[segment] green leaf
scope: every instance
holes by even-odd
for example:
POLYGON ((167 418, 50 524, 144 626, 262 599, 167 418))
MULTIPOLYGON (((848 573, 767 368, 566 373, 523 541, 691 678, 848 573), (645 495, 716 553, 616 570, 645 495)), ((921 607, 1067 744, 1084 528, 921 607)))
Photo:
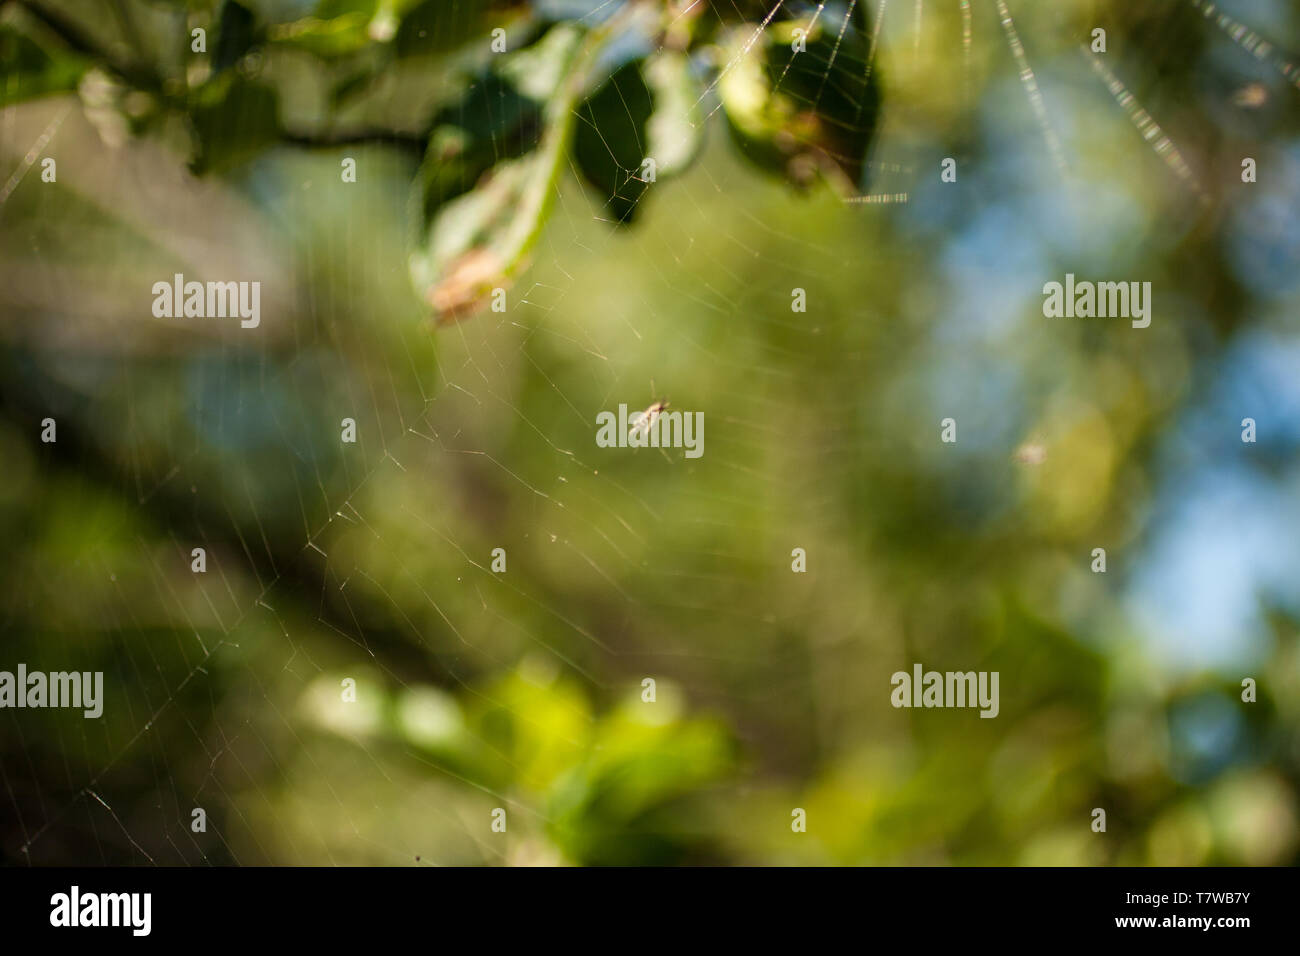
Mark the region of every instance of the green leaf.
POLYGON ((538 145, 543 105, 523 95, 510 83, 496 74, 489 74, 473 85, 458 105, 442 110, 435 119, 421 174, 424 197, 423 213, 427 224, 443 204, 473 188, 486 171, 499 162, 519 157, 538 145))
POLYGON ((722 40, 728 63, 716 86, 733 136, 749 161, 802 187, 821 177, 844 195, 862 189, 866 160, 879 118, 879 67, 871 63, 870 30, 861 6, 850 26, 841 32, 827 29, 823 22, 808 36, 811 21, 779 21, 752 43, 758 26, 749 22, 729 30, 722 40), (806 49, 795 53, 790 42, 796 25, 805 31, 806 49))
POLYGON ((74 53, 41 43, 11 23, 0 24, 0 63, 4 63, 4 78, 0 85, 0 104, 7 105, 36 97, 75 89, 89 65, 88 61, 74 53))
POLYGON ((551 181, 547 156, 539 151, 523 159, 496 165, 487 183, 444 206, 434 223, 424 267, 416 275, 417 284, 428 288, 428 301, 440 321, 453 321, 481 307, 496 287, 505 286, 514 271, 521 266, 531 232, 540 226, 540 194, 549 189, 551 181))
POLYGON ((574 139, 574 156, 582 175, 604 195, 609 218, 617 222, 629 222, 649 183, 641 177, 642 164, 650 155, 646 126, 653 112, 653 98, 641 71, 641 63, 633 60, 618 69, 578 109, 578 122, 574 139))
POLYGON ((309 17, 271 26, 268 37, 272 43, 305 51, 324 59, 349 56, 373 44, 390 39, 400 16, 412 4, 410 0, 323 0, 309 17))
MULTIPOLYGON (((424 208, 434 214, 422 245, 411 257, 411 273, 440 322, 454 321, 481 308, 496 288, 506 286, 523 267, 553 204, 555 185, 571 140, 574 107, 586 72, 604 34, 600 31, 585 31, 569 23, 552 27, 534 46, 515 54, 531 76, 551 72, 558 78, 540 114, 541 132, 535 147, 522 156, 502 159, 480 173, 483 156, 475 144, 486 141, 507 154, 513 151, 510 141, 483 140, 482 134, 494 130, 493 119, 466 113, 458 130, 468 138, 459 145, 467 150, 463 162, 444 173, 436 168, 441 154, 435 150, 450 148, 434 139, 421 181, 424 208), (459 190, 471 176, 479 181, 475 188, 449 201, 436 201, 459 190), (478 141, 474 139, 474 124, 482 122, 478 141)), ((528 111, 513 99, 500 106, 499 119, 522 118, 528 111)), ((527 139, 519 139, 515 145, 531 145, 527 139)), ((506 85, 491 88, 502 93, 506 85)))
POLYGON ((197 143, 196 154, 191 164, 196 173, 228 169, 248 161, 277 142, 281 134, 277 94, 271 87, 243 77, 234 71, 228 71, 210 81, 198 92, 198 99, 191 113, 191 120, 197 143))
POLYGON ((353 54, 371 44, 371 38, 368 32, 370 18, 360 13, 352 13, 329 19, 308 18, 288 24, 280 25, 271 29, 269 39, 275 44, 302 50, 325 59, 353 54))
POLYGON ((526 16, 528 12, 516 3, 486 2, 482 0, 426 0, 411 9, 402 18, 393 41, 395 53, 400 57, 426 56, 456 49, 476 38, 481 38, 486 53, 490 40, 490 31, 497 27, 507 28, 520 11, 526 16))
MULTIPOLYGON (((382 3, 378 0, 321 0, 313 12, 313 18, 324 21, 333 19, 358 15, 368 20, 375 16, 382 9, 388 9, 397 5, 387 0, 382 3)), ((403 4, 404 8, 414 5, 408 0, 403 4)))
POLYGON ((610 218, 619 223, 630 222, 650 184, 683 171, 700 151, 704 126, 695 107, 701 96, 684 53, 667 51, 623 64, 579 109, 574 146, 575 159, 584 177, 604 194, 610 218))
POLYGON ((221 72, 236 64, 245 54, 263 39, 263 31, 256 25, 254 14, 246 7, 234 0, 226 0, 222 5, 212 62, 214 72, 221 72))
POLYGON ((654 99, 654 110, 647 125, 647 134, 651 156, 656 160, 657 177, 673 176, 685 170, 699 153, 703 143, 704 117, 698 106, 702 91, 691 71, 688 57, 684 53, 667 50, 652 55, 646 60, 643 73, 654 99))
POLYGON ((330 109, 339 110, 356 98, 365 94, 374 79, 374 71, 367 67, 363 67, 347 74, 341 80, 334 84, 330 91, 330 109))
POLYGON ((571 859, 586 865, 624 865, 635 862, 666 865, 690 861, 708 850, 697 828, 681 826, 681 819, 690 814, 672 809, 701 788, 722 776, 733 761, 732 744, 722 726, 705 719, 651 726, 616 713, 602 720, 586 761, 561 778, 552 789, 547 811, 549 834, 571 859), (604 837, 611 832, 619 832, 620 840, 611 842, 604 837))

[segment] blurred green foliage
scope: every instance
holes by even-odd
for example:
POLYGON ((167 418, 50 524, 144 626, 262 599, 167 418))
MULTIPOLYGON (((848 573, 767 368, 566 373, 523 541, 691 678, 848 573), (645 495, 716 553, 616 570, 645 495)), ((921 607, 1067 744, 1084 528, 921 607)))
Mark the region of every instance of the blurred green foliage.
MULTIPOLYGON (((993 5, 973 4, 976 43, 965 52, 960 4, 872 23, 864 3, 771 5, 363 0, 204 2, 15 0, 0 11, 5 169, 31 167, 0 206, 0 283, 5 319, 0 501, 6 665, 104 670, 110 693, 102 721, 54 711, 4 714, 0 758, 8 801, 0 841, 5 862, 560 863, 1292 864, 1300 844, 1300 658, 1294 602, 1260 591, 1253 643, 1214 666, 1170 660, 1133 606, 1133 587, 1165 511, 1194 496, 1186 476, 1239 460, 1231 361, 1247 330, 1278 350, 1294 341, 1296 245, 1284 225, 1235 224, 1242 151, 1275 172, 1268 201, 1287 209, 1297 138, 1294 91, 1185 4, 1011 4, 1073 164, 1069 181, 1054 169, 993 5), (1105 271, 1157 282, 1159 315, 1144 335, 1085 323, 1045 325, 1037 305, 1046 278, 1105 271), (706 454, 699 460, 594 448, 594 414, 663 397, 706 414, 706 454), (173 275, 264 281, 259 333, 150 319, 148 288, 173 275), (931 668, 1001 672, 1001 714, 892 709, 889 676, 918 660, 931 668), (1077 47, 1095 22, 1108 24, 1114 68, 1181 147, 1206 190, 1195 200, 1091 74, 1077 47), (1196 414, 1229 438, 1189 464, 1176 455, 1196 414), (60 172, 48 189, 25 156, 46 132, 60 172), (866 207, 843 201, 873 191, 910 194, 907 205, 866 207), (1249 82, 1268 91, 1261 108, 1232 105, 1249 82), (935 439, 945 414, 961 419, 957 447, 935 439), (939 185, 940 157, 958 158, 958 183, 939 185), (1087 570, 1099 542, 1111 553, 1106 576, 1087 570), (510 289, 506 315, 484 310, 497 287, 510 289), (339 443, 341 418, 357 420, 359 443, 339 443), (208 549, 208 574, 189 572, 194 546, 208 549), (791 574, 791 548, 807 549, 809 573, 791 574), (190 831, 192 807, 208 808, 209 832, 190 831), (1240 702, 1243 676, 1259 679, 1258 702, 1240 702), (44 417, 58 419, 58 443, 38 441, 44 417), (1092 808, 1108 809, 1108 833, 1090 831, 1092 808), (808 313, 790 312, 791 289, 807 290, 808 313), (508 551, 508 572, 490 570, 492 548, 508 551), (791 832, 792 809, 807 810, 808 833, 791 832), (357 703, 340 701, 343 679, 357 680, 357 703)), ((1267 451, 1239 466, 1294 491, 1296 457, 1278 410, 1267 451)))

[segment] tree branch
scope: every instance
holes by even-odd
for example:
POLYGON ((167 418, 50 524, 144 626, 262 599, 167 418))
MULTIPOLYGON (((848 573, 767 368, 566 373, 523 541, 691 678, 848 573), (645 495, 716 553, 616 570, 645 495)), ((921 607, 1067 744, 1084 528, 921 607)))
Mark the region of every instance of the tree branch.
POLYGON ((349 145, 386 144, 400 147, 413 152, 418 156, 423 156, 428 138, 425 134, 384 130, 367 130, 315 133, 297 132, 286 130, 282 134, 282 140, 289 144, 307 148, 331 148, 349 145))

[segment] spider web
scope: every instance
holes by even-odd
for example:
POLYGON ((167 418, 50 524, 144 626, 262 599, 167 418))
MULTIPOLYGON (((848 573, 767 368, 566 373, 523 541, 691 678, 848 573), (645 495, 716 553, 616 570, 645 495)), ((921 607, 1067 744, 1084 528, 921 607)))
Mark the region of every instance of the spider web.
MULTIPOLYGON (((958 154, 961 196, 987 212, 1001 196, 1038 231, 1126 224, 1114 171, 1136 165, 1166 216, 1213 189, 1123 81, 1131 66, 1058 41, 1052 16, 1012 1, 872 4, 869 52, 850 72, 897 78, 899 99, 886 102, 863 196, 798 195, 746 165, 727 145, 714 84, 701 98, 709 116, 705 158, 683 176, 645 190, 632 228, 612 230, 607 206, 571 172, 557 184, 556 211, 507 307, 433 331, 409 287, 403 244, 410 161, 381 147, 275 152, 229 182, 191 179, 163 146, 131 140, 105 151, 103 126, 67 100, 40 101, 3 112, 4 282, 11 367, 25 375, 25 417, 59 419, 59 443, 28 455, 25 494, 45 509, 56 489, 71 489, 69 513, 37 521, 60 544, 10 578, 7 632, 31 669, 105 670, 105 717, 9 711, 1 764, 10 859, 35 863, 550 863, 548 802, 527 786, 489 787, 417 739, 454 728, 528 780, 527 759, 460 725, 473 707, 498 708, 533 721, 492 679, 512 672, 541 689, 578 686, 589 700, 556 735, 575 747, 652 676, 666 701, 727 715, 744 747, 761 756, 713 793, 744 814, 788 803, 786 782, 893 716, 882 688, 928 620, 908 609, 937 593, 907 583, 878 553, 898 522, 913 521, 919 534, 980 536, 1015 508, 1010 456, 1050 408, 1095 386, 1067 356, 1086 332, 1033 326, 1045 261, 1020 242, 989 250, 975 227, 945 234, 963 218, 940 193, 939 160, 958 154), (262 326, 148 320, 141 290, 178 272, 189 278, 261 280, 262 326), (595 447, 595 414, 667 398, 673 409, 705 412, 705 454, 595 447), (900 515, 871 514, 871 491, 893 492, 919 473, 935 513, 912 499, 900 515), (940 419, 960 407, 964 446, 946 458, 929 441, 940 419), (945 273, 942 293, 888 278, 945 273), (58 190, 39 182, 38 157, 58 159, 58 190), (509 840, 490 831, 493 807, 509 812, 509 840), (939 71, 944 81, 908 93, 908 78, 939 71), (358 159, 358 183, 339 182, 341 157, 358 159), (796 546, 821 574, 791 575, 796 546), (358 681, 357 703, 340 700, 342 678, 358 681), (190 573, 191 549, 206 549, 206 572, 190 573), (843 527, 846 506, 868 513, 858 528, 843 527), (808 313, 790 311, 793 289, 808 292, 808 313), (343 418, 356 421, 356 444, 339 441, 343 418), (191 831, 192 808, 207 810, 207 831, 191 831), (112 476, 98 494, 77 475, 112 476), (507 571, 493 572, 493 548, 505 548, 507 571)), ((1292 81, 1292 64, 1208 3, 1188 1, 1262 68, 1255 82, 1292 81)), ((776 4, 753 25, 752 45, 794 8, 841 38, 860 4, 776 4)), ((968 549, 938 572, 972 574, 968 549)), ((1071 252, 1104 262, 1097 244, 1078 238, 1071 252)), ((845 47, 815 67, 827 84, 845 47)))

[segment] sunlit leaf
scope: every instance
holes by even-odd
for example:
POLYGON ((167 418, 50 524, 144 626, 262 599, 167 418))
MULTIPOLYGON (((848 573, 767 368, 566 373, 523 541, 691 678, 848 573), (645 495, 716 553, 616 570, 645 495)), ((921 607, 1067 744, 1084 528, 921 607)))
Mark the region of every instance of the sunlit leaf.
MULTIPOLYGON (((554 70, 559 79, 541 114, 542 131, 536 148, 522 157, 498 162, 483 174, 476 189, 452 201, 438 206, 422 248, 411 257, 412 274, 439 321, 454 321, 480 308, 494 289, 506 286, 524 265, 527 254, 538 237, 553 199, 554 187, 572 135, 572 113, 581 74, 594 47, 590 33, 568 24, 554 27, 527 53, 536 69, 554 70)), ((464 167, 444 181, 437 172, 425 172, 424 188, 453 189, 478 172, 473 161, 467 159, 464 167)), ((455 149, 457 144, 442 143, 442 148, 455 149)), ((431 205, 424 190, 426 208, 431 205)))
POLYGON ((727 62, 716 86, 732 133, 747 159, 803 187, 820 177, 845 195, 860 190, 879 111, 879 68, 873 63, 868 23, 859 6, 859 13, 840 30, 827 30, 824 19, 809 33, 812 21, 782 21, 755 38, 758 25, 746 23, 729 29, 723 42, 727 62), (806 47, 795 51, 794 29, 802 29, 806 47))
POLYGON ((702 720, 656 726, 631 721, 619 714, 601 721, 598 736, 588 758, 556 784, 548 810, 551 835, 572 859, 588 865, 622 865, 635 862, 663 865, 687 862, 707 849, 707 838, 693 827, 681 825, 690 815, 676 806, 680 800, 725 773, 731 764, 731 746, 721 726, 702 720), (607 840, 605 834, 619 832, 618 841, 607 840))
POLYGON ((689 59, 685 54, 666 49, 647 58, 642 72, 653 96, 654 110, 647 124, 648 154, 655 159, 657 175, 661 177, 673 176, 685 170, 698 155, 704 139, 705 117, 698 105, 701 97, 700 84, 692 71, 689 59))
POLYGON ((326 20, 310 18, 274 28, 270 31, 270 39, 280 45, 298 48, 324 58, 340 56, 357 52, 373 41, 369 31, 370 17, 361 13, 351 13, 326 20))

